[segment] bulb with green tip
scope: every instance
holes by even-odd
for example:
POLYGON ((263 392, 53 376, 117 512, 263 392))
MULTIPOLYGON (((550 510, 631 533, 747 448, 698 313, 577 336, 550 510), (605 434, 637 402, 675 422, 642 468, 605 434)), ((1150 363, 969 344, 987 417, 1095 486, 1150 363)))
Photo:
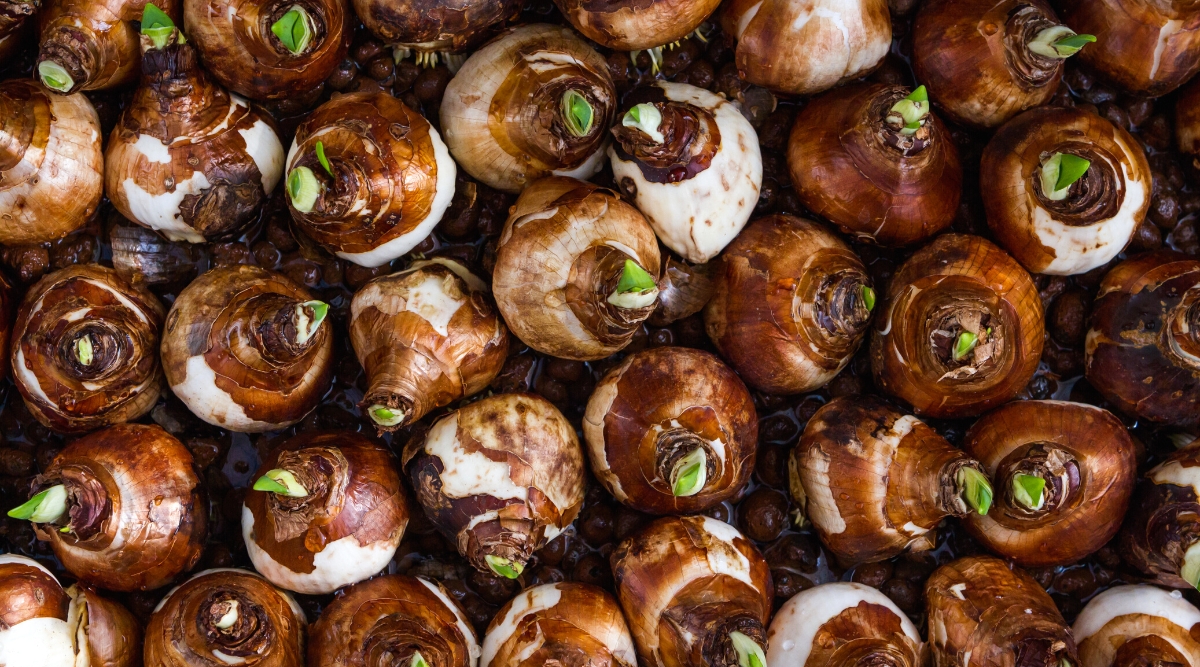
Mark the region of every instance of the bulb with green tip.
POLYGON ((496 575, 511 579, 516 579, 522 574, 524 567, 521 563, 516 562, 509 559, 491 555, 485 555, 485 561, 489 567, 496 575))
POLYGON ((1018 473, 1012 477, 1012 489, 1014 501, 1027 509, 1038 510, 1042 508, 1045 500, 1044 495, 1046 480, 1040 476, 1018 473))
POLYGON ((316 334, 327 315, 329 307, 325 302, 315 300, 298 304, 295 308, 296 322, 296 345, 306 345, 316 334))
POLYGON ((294 55, 298 55, 304 52, 309 45, 315 31, 311 17, 305 9, 298 5, 294 5, 279 19, 271 27, 271 31, 288 51, 294 55))
POLYGON ((676 461, 670 476, 670 481, 673 495, 677 497, 687 497, 695 495, 702 491, 707 481, 707 453, 703 447, 697 447, 676 461))
POLYGON ((381 427, 391 427, 400 425, 404 421, 406 414, 402 408, 379 405, 372 405, 367 411, 370 418, 381 427))
POLYGON ((617 286, 607 299, 608 303, 622 309, 634 309, 647 307, 653 304, 657 298, 659 292, 653 277, 633 260, 626 259, 617 286))
POLYGON ((872 312, 876 302, 876 295, 874 290, 870 287, 866 285, 861 285, 861 295, 864 305, 869 312, 872 312))
POLYGON ((981 515, 986 515, 991 507, 993 499, 993 490, 990 482, 983 473, 973 467, 962 467, 956 474, 956 482, 960 495, 969 507, 981 515))
POLYGON ((895 103, 890 109, 886 119, 889 124, 900 128, 900 133, 906 136, 913 136, 920 128, 924 119, 928 115, 930 108, 928 94, 926 88, 922 84, 909 95, 895 103))
MULTIPOLYGON (((152 4, 147 4, 144 9, 141 21, 141 34, 149 38, 154 48, 159 49, 165 47, 176 27, 168 15, 156 6, 152 4)), ((180 35, 180 43, 184 43, 180 35)))
POLYGON ((733 631, 728 633, 733 647, 738 656, 739 667, 766 667, 766 656, 762 647, 753 639, 741 632, 733 631))
POLYGON ((239 620, 239 610, 238 612, 239 603, 235 600, 231 600, 227 602, 229 609, 215 624, 218 629, 225 630, 231 628, 239 620))
POLYGON ((573 89, 569 89, 562 95, 560 112, 566 128, 573 135, 577 137, 587 136, 592 130, 594 123, 594 111, 592 106, 582 94, 573 89))
POLYGON ((57 92, 64 93, 69 93, 75 85, 74 79, 65 68, 56 62, 48 60, 45 60, 38 63, 37 69, 40 80, 46 87, 57 92))
POLYGON ((1066 26, 1054 26, 1040 31, 1028 44, 1028 49, 1035 54, 1048 58, 1059 60, 1068 58, 1076 54, 1086 45, 1098 41, 1094 35, 1086 34, 1077 34, 1066 26))
POLYGON ((621 122, 623 126, 637 129, 649 136, 657 143, 665 143, 665 138, 659 129, 662 122, 662 114, 655 105, 648 103, 643 103, 634 106, 624 115, 621 122))
POLYGON ((317 141, 315 144, 315 153, 322 167, 330 176, 334 175, 331 165, 325 153, 323 142, 317 141))
POLYGON ((21 520, 26 520, 36 523, 57 523, 63 519, 67 512, 67 492, 65 486, 60 484, 46 489, 38 493, 25 503, 11 510, 7 513, 9 517, 21 520))
POLYGON ((82 366, 90 366, 94 360, 94 347, 91 336, 85 335, 76 340, 75 347, 75 354, 77 359, 82 366))
POLYGON ((409 667, 429 667, 428 663, 423 657, 420 652, 415 652, 409 664, 409 667))
POLYGON ((1068 153, 1055 153, 1041 165, 1040 176, 1040 182, 1043 195, 1053 201, 1061 201, 1067 197, 1071 186, 1088 172, 1091 162, 1084 158, 1068 153))
POLYGON ((287 186, 287 192, 293 208, 302 213, 308 213, 312 211, 318 198, 322 191, 323 187, 310 168, 301 166, 292 170, 288 177, 287 186))
POLYGON ((254 490, 274 493, 283 496, 297 498, 309 496, 307 489, 299 483, 294 474, 289 471, 281 469, 272 469, 259 478, 253 485, 254 490))
POLYGON ((979 342, 979 336, 968 331, 964 331, 959 334, 955 341, 952 352, 954 361, 961 361, 970 353, 975 349, 979 342))

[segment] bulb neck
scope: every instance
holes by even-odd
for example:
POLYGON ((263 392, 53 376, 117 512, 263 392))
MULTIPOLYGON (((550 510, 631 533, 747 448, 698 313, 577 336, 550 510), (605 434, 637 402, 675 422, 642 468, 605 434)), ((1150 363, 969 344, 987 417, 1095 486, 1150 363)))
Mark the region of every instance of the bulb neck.
POLYGON ((717 472, 717 464, 709 443, 698 434, 688 429, 676 426, 667 428, 661 431, 655 443, 656 457, 656 470, 658 478, 663 480, 675 497, 690 497, 702 493, 717 472))
POLYGON ((303 301, 278 293, 265 293, 252 298, 246 307, 254 344, 264 357, 278 363, 285 364, 293 362, 323 339, 322 332, 327 326, 323 323, 329 307, 321 301, 303 301))
POLYGON ((65 375, 81 382, 97 382, 136 361, 129 358, 135 343, 127 333, 108 321, 84 319, 73 323, 60 338, 57 353, 58 366, 65 375))
POLYGON ((68 94, 86 88, 99 70, 101 48, 96 34, 86 27, 78 26, 56 26, 43 36, 35 72, 44 87, 55 93, 68 94))
POLYGON ((225 588, 212 592, 197 608, 197 623, 213 656, 224 663, 234 665, 244 663, 247 658, 265 654, 269 649, 269 644, 274 638, 266 611, 242 590, 225 588))
POLYGON ((1025 446, 1024 454, 996 471, 996 482, 1003 485, 1002 490, 1009 515, 1035 520, 1058 511, 1062 508, 1071 506, 1080 491, 1082 476, 1078 461, 1071 453, 1051 443, 1032 443, 1025 446))

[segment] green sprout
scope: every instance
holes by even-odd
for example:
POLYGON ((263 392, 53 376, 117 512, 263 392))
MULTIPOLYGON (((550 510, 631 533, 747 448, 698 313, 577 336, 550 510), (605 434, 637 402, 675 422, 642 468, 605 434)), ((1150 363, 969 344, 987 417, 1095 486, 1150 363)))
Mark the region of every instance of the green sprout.
POLYGON ((665 143, 665 138, 659 129, 662 122, 662 114, 654 104, 644 103, 633 106, 623 117, 622 126, 636 128, 649 136, 657 143, 665 143))
POLYGON ((81 365, 90 366, 94 359, 94 347, 90 336, 86 335, 76 340, 75 347, 76 356, 81 365))
POLYGON ((1185 552, 1180 572, 1180 576, 1186 581, 1194 587, 1200 589, 1200 539, 1191 544, 1185 552))
POLYGON ((672 494, 677 497, 686 497, 695 495, 703 489, 707 480, 707 456, 704 447, 697 447, 676 462, 671 473, 672 494))
POLYGON ((296 343, 303 346, 316 334, 327 315, 329 307, 325 302, 315 300, 302 303, 296 306, 297 332, 296 343), (310 310, 312 313, 311 317, 307 314, 310 310))
POLYGON ((485 560, 491 570, 498 575, 510 579, 516 579, 522 574, 524 567, 521 563, 508 559, 492 555, 486 555, 485 560))
POLYGON ((372 420, 380 426, 387 427, 397 426, 403 422, 405 418, 405 411, 399 408, 392 408, 382 405, 377 404, 368 408, 368 414, 372 420))
POLYGON ((953 361, 960 361, 966 357, 977 345, 979 341, 979 336, 973 333, 966 331, 962 331, 959 335, 955 342, 953 350, 953 361))
POLYGON ((429 667, 427 661, 423 657, 419 651, 414 653, 408 667, 429 667))
POLYGON ((11 510, 7 513, 9 517, 21 520, 26 520, 36 523, 57 523, 67 512, 67 492, 64 485, 59 484, 46 489, 32 497, 29 501, 11 510))
POLYGON ((890 124, 901 127, 901 133, 908 137, 914 134, 920 129, 923 119, 929 114, 930 106, 927 90, 923 84, 890 108, 887 120, 890 124))
POLYGON ((1046 485, 1046 480, 1040 476, 1018 473, 1012 479, 1012 487, 1014 500, 1030 510, 1040 510, 1044 503, 1044 489, 1046 485))
POLYGON ((956 474, 956 482, 966 503, 980 515, 987 515, 993 500, 993 489, 987 478, 977 469, 970 467, 962 467, 956 474))
POLYGON ((730 639, 734 649, 738 656, 739 667, 766 667, 766 656, 761 646, 747 635, 737 631, 729 632, 730 639))
POLYGON ((1055 153, 1042 164, 1040 177, 1043 194, 1049 199, 1055 201, 1061 201, 1067 197, 1070 187, 1088 172, 1091 162, 1084 158, 1068 153, 1055 153))
POLYGON ((1030 51, 1038 55, 1048 58, 1061 60, 1075 55, 1085 46, 1090 43, 1094 43, 1098 40, 1094 35, 1086 34, 1077 34, 1066 26, 1054 26, 1041 31, 1029 42, 1028 47, 1030 51))
POLYGON ((576 137, 585 137, 591 132, 594 122, 594 111, 592 106, 583 95, 573 89, 569 89, 563 95, 561 103, 561 113, 568 131, 576 137))
POLYGON ((305 51, 311 40, 314 30, 311 17, 303 7, 296 5, 291 8, 277 21, 271 27, 271 31, 280 41, 288 51, 294 55, 298 55, 305 51))
POLYGON ((324 169, 330 176, 334 175, 329 161, 326 156, 324 149, 323 142, 317 141, 315 145, 315 152, 319 162, 324 169))
MULTIPOLYGON (((147 36, 155 49, 160 49, 166 46, 169 38, 177 27, 166 13, 153 4, 147 4, 144 8, 141 23, 141 34, 147 36)), ((181 35, 178 43, 183 43, 181 35)))
POLYGON ((272 469, 266 473, 255 482, 252 488, 257 491, 270 492, 289 497, 298 498, 309 496, 307 489, 299 483, 294 474, 289 471, 281 469, 272 469))
POLYGON ((633 309, 646 307, 653 304, 658 295, 658 289, 653 277, 633 260, 626 259, 616 289, 606 300, 611 304, 620 308, 633 309))
POLYGON ((66 69, 56 62, 48 60, 45 60, 38 63, 37 67, 39 78, 46 87, 57 92, 64 93, 69 93, 75 84, 72 76, 68 73, 66 69))
POLYGON ((876 302, 876 295, 874 290, 870 287, 866 285, 861 285, 861 296, 864 304, 868 312, 872 312, 876 302))
POLYGON ((307 213, 312 211, 321 192, 322 186, 310 168, 301 166, 292 170, 288 177, 287 190, 292 206, 301 213, 307 213))

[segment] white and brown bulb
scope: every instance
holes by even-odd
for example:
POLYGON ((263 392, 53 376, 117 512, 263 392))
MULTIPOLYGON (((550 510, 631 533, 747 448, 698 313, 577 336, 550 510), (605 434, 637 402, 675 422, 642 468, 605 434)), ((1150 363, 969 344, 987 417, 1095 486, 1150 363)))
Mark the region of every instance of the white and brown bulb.
POLYGON ((543 584, 525 589, 498 611, 489 626, 483 643, 479 667, 541 667, 545 665, 585 665, 589 667, 637 667, 637 661, 633 642, 621 609, 609 593, 593 585, 571 582, 543 584))
POLYGON ((1072 633, 1078 645, 1080 667, 1139 667, 1143 665, 1179 665, 1183 667, 1198 667, 1200 659, 1200 611, 1177 591, 1169 591, 1143 584, 1117 586, 1104 591, 1092 598, 1078 615, 1072 627, 1072 633))

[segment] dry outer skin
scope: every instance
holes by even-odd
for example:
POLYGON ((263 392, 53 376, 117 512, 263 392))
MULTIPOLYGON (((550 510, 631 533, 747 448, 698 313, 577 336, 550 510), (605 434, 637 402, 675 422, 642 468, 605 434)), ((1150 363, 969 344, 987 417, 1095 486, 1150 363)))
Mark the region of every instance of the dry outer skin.
POLYGON ((509 560, 523 567, 533 552, 541 548, 573 522, 582 506, 585 488, 583 455, 573 428, 551 403, 535 395, 501 393, 470 404, 435 422, 426 433, 415 435, 405 448, 402 462, 425 514, 469 562, 483 573, 492 571, 484 558, 489 555, 509 560))
POLYGON ((1065 22, 1077 32, 1096 35, 1098 43, 1080 52, 1081 60, 1129 92, 1154 97, 1168 93, 1190 79, 1200 67, 1200 11, 1200 3, 1195 0, 1061 0, 1057 5, 1065 22))
POLYGON ((939 568, 928 580, 925 587, 929 643, 935 667, 1059 667, 1065 658, 1072 665, 1078 665, 1075 641, 1050 596, 1029 576, 1018 570, 1012 570, 1001 560, 990 557, 969 557, 956 560, 939 568))
POLYGON ((10 80, 0 85, 0 140, 4 147, 0 154, 0 244, 35 243, 57 239, 84 226, 95 212, 103 194, 103 158, 98 117, 90 101, 81 94, 52 95, 34 81, 10 80))
POLYGON ((1044 341, 1044 311, 1038 292, 1028 273, 1008 255, 984 238, 968 235, 949 234, 940 236, 910 257, 893 276, 887 295, 878 306, 870 351, 873 374, 880 389, 910 403, 918 415, 945 418, 977 415, 1014 397, 1032 378, 1038 366, 1044 341), (977 336, 980 344, 960 359, 954 360, 951 353, 955 342, 963 331, 977 336))
POLYGON ((153 4, 178 23, 181 16, 180 0, 63 0, 47 3, 46 10, 39 15, 39 63, 48 60, 58 64, 70 74, 74 83, 70 92, 107 89, 130 84, 137 80, 141 58, 139 34, 135 22, 140 21, 146 4, 153 4))
POLYGON ((1137 466, 1135 445, 1122 423, 1109 412, 1087 404, 1052 401, 1018 401, 998 408, 975 423, 962 443, 963 450, 980 461, 994 486, 994 502, 987 515, 970 514, 965 522, 969 532, 986 547, 1027 567, 1066 565, 1079 560, 1106 544, 1116 533, 1127 510, 1134 485, 1137 466), (1034 511, 1016 503, 1013 496, 1013 474, 1036 474, 1046 480, 1041 508, 1034 511))
MULTIPOLYGON (((927 86, 931 100, 952 120, 980 129, 997 127, 1022 111, 1047 103, 1058 89, 1063 69, 1062 60, 1043 57, 1029 51, 1025 44, 1043 29, 1060 24, 1047 0, 930 0, 922 3, 912 25, 913 65, 917 80, 927 86)), ((1066 21, 1072 28, 1083 33, 1089 32, 1074 23, 1066 21)))
POLYGON ((419 652, 428 664, 437 667, 475 667, 480 653, 475 634, 457 604, 440 584, 427 579, 395 575, 384 575, 347 588, 326 607, 320 618, 311 628, 308 644, 308 664, 326 667, 388 667, 410 663, 413 652, 419 652))
POLYGON ((271 126, 248 103, 214 84, 201 66, 192 45, 172 43, 163 48, 147 48, 143 56, 141 83, 112 133, 106 150, 105 189, 113 205, 126 218, 164 234, 173 241, 185 240, 196 243, 235 235, 253 220, 281 177, 282 147, 271 126))
POLYGON ((556 5, 571 24, 588 38, 608 48, 619 51, 631 51, 667 45, 686 37, 718 8, 720 0, 623 0, 616 2, 609 0, 555 0, 556 5))
POLYGON ((768 565, 754 545, 730 525, 703 515, 663 518, 653 522, 617 546, 610 557, 619 601, 624 611, 636 645, 639 664, 678 667, 709 665, 716 667, 736 667, 739 661, 727 635, 735 630, 766 647, 766 625, 770 615, 773 590, 768 565))
POLYGON ((526 589, 497 612, 489 626, 483 646, 480 667, 541 667, 545 665, 570 665, 574 667, 637 667, 635 651, 624 616, 615 599, 602 589, 588 584, 563 582, 543 584, 526 589))
POLYGON ((981 189, 989 226, 998 242, 1031 272, 1066 275, 1082 273, 1104 265, 1125 249, 1151 205, 1151 172, 1142 146, 1128 133, 1096 115, 1075 109, 1044 107, 1021 114, 998 131, 983 154, 981 168, 981 189), (1041 167, 1044 160, 1059 152, 1089 159, 1091 163, 1085 175, 1071 185, 1065 200, 1053 202, 1041 189, 1041 167))
POLYGON ((744 488, 753 469, 757 447, 758 424, 752 397, 736 374, 715 355, 683 347, 662 347, 635 353, 606 375, 593 392, 582 424, 594 475, 617 500, 640 511, 656 514, 696 514, 733 497, 744 488), (707 478, 704 487, 696 494, 680 498, 673 495, 671 473, 676 462, 697 447, 705 449, 707 478))
POLYGON ((382 0, 354 0, 354 11, 368 29, 386 43, 397 44, 431 51, 444 50, 457 53, 466 50, 487 36, 495 24, 513 17, 521 8, 521 3, 511 0, 426 0, 409 3, 395 3, 382 0))
POLYGON ((234 569, 215 569, 199 573, 166 595, 146 626, 145 665, 155 667, 195 667, 199 665, 251 664, 257 667, 304 667, 304 639, 306 623, 303 611, 288 594, 277 589, 256 573, 234 569), (231 602, 236 602, 237 619, 231 627, 222 629, 216 625, 232 608, 231 602))
POLYGON ((238 265, 214 269, 194 280, 179 294, 167 318, 161 357, 168 384, 198 416, 219 426, 255 432, 279 429, 303 419, 327 391, 333 374, 333 343, 330 323, 323 323, 304 347, 271 345, 279 336, 264 339, 264 335, 273 332, 294 335, 294 328, 268 326, 276 312, 284 312, 312 299, 308 291, 284 276, 255 266, 238 265))
POLYGON ((403 421, 391 427, 376 425, 381 430, 391 430, 416 422, 432 410, 482 391, 501 372, 509 347, 509 334, 482 281, 453 260, 437 258, 427 263, 416 263, 407 270, 372 280, 355 294, 350 309, 350 336, 356 355, 367 373, 368 385, 359 406, 365 410, 376 404, 403 411, 403 421))
POLYGON ((39 540, 49 542, 55 554, 67 571, 85 582, 113 591, 151 590, 164 586, 180 573, 190 570, 199 560, 207 531, 208 507, 188 449, 158 426, 119 424, 84 436, 64 448, 34 483, 34 493, 57 484, 67 485, 70 532, 60 532, 58 524, 33 524, 39 540))
POLYGON ((158 355, 159 340, 165 309, 153 294, 126 281, 113 270, 97 264, 72 266, 45 276, 27 293, 15 323, 11 355, 14 381, 31 414, 48 427, 62 433, 82 433, 108 425, 137 419, 154 407, 164 386, 158 355), (76 347, 83 338, 90 342, 93 358, 88 365, 80 363, 76 347))
POLYGON ((76 584, 67 589, 71 602, 68 614, 68 622, 75 630, 76 638, 85 640, 75 648, 79 654, 87 653, 85 663, 79 658, 79 664, 91 667, 139 667, 143 664, 142 645, 143 635, 141 626, 137 619, 119 603, 101 596, 91 586, 76 584))
POLYGON ((754 221, 737 236, 714 263, 715 291, 703 314, 709 338, 749 385, 770 393, 793 394, 812 390, 828 382, 846 366, 864 338, 871 316, 862 298, 862 288, 872 284, 860 259, 843 241, 814 221, 785 215, 776 215, 754 221))
POLYGON ((602 167, 608 131, 614 120, 618 98, 605 61, 593 48, 565 27, 536 24, 511 29, 474 53, 447 86, 439 112, 448 147, 465 171, 493 188, 516 194, 541 177, 556 175, 589 179, 602 167), (583 136, 575 136, 564 122, 561 97, 570 90, 582 96, 592 109, 592 125, 583 136))
POLYGON ((1078 644, 1079 655, 1083 665, 1104 665, 1114 667, 1135 667, 1176 664, 1186 667, 1194 667, 1200 663, 1200 611, 1176 591, 1168 592, 1149 585, 1113 587, 1092 598, 1074 623, 1072 630, 1078 644))
POLYGON ((909 245, 930 237, 950 225, 958 211, 963 176, 957 148, 943 122, 934 114, 927 115, 921 128, 911 137, 905 137, 885 121, 892 106, 908 94, 907 88, 877 84, 855 84, 825 94, 808 103, 797 116, 788 145, 788 165, 797 194, 808 209, 838 225, 844 233, 884 245, 909 245))
POLYGON ((884 560, 907 550, 921 551, 935 547, 937 525, 947 516, 962 517, 972 511, 961 498, 955 475, 964 466, 980 470, 979 463, 948 443, 929 426, 874 397, 840 397, 829 402, 811 418, 789 461, 790 486, 794 499, 806 513, 825 545, 846 565, 884 560))
POLYGON ((1153 583, 1174 588, 1192 588, 1191 584, 1179 575, 1187 549, 1200 537, 1200 447, 1188 446, 1173 453, 1139 480, 1119 536, 1119 549, 1124 560, 1150 577, 1153 583))
POLYGON ((1138 255, 1117 265, 1104 277, 1093 308, 1086 340, 1086 376, 1089 382, 1121 412, 1160 423, 1185 427, 1200 423, 1200 326, 1200 263, 1179 253, 1162 251, 1138 255))
POLYGON ((394 551, 401 539, 408 522, 407 498, 395 466, 395 460, 389 450, 353 431, 306 431, 287 440, 265 458, 254 478, 259 479, 269 470, 282 469, 292 473, 309 494, 298 499, 263 491, 251 491, 245 496, 245 508, 253 516, 254 526, 250 539, 276 563, 296 573, 311 574, 316 568, 315 559, 327 546, 345 538, 351 538, 362 548, 387 548, 394 551))
POLYGON ((255 0, 184 0, 183 11, 188 38, 198 49, 209 72, 225 88, 253 99, 284 99, 322 84, 346 54, 352 31, 348 25, 348 8, 342 0, 273 0, 266 2, 255 0), (312 22, 313 29, 310 41, 302 53, 293 55, 271 31, 271 26, 293 8, 302 7, 312 22))
POLYGON ((868 74, 882 63, 891 46, 892 30, 887 0, 818 0, 802 4, 785 0, 737 0, 726 4, 720 16, 722 30, 737 39, 736 60, 739 76, 746 81, 784 94, 805 95, 814 94, 868 74))
POLYGON ((626 260, 632 260, 653 277, 659 274, 661 260, 656 235, 640 212, 609 190, 569 178, 553 177, 540 180, 525 190, 511 209, 499 240, 492 286, 499 309, 515 335, 529 346, 550 355, 568 359, 589 360, 600 359, 624 348, 655 307, 625 309, 607 302, 617 285, 626 260))

